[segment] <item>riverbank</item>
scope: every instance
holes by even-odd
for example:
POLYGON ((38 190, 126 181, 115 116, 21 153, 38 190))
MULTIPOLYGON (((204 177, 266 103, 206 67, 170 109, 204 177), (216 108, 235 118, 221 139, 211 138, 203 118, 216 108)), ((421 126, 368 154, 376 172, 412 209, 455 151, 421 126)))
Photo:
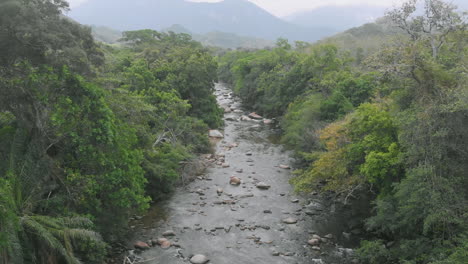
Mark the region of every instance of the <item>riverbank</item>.
POLYGON ((296 195, 288 181, 292 178, 290 166, 293 162, 290 153, 281 146, 270 140, 273 134, 269 123, 259 118, 246 118, 246 113, 242 109, 241 102, 230 93, 229 89, 222 85, 216 85, 216 96, 221 107, 227 108, 225 116, 224 138, 218 140, 214 155, 205 157, 210 167, 206 172, 187 185, 179 187, 169 199, 154 205, 146 216, 136 221, 134 226, 135 234, 130 246, 138 245, 138 241, 142 242, 140 249, 128 253, 135 262, 154 263, 189 263, 193 255, 204 255, 213 263, 241 263, 245 264, 274 263, 350 263, 354 262, 352 247, 358 246, 361 224, 358 219, 361 212, 327 197, 316 194, 305 197, 296 195), (242 181, 239 185, 229 184, 233 177, 242 181))

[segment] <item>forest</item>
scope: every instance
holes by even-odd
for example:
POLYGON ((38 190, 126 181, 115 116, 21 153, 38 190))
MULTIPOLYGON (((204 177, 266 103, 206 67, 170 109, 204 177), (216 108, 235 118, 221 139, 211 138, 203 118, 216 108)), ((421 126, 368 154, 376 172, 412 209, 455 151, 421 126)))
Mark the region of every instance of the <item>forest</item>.
POLYGON ((148 29, 124 32, 119 45, 109 45, 94 41, 91 30, 62 15, 70 8, 65 0, 1 0, 0 5, 0 263, 105 263, 110 251, 110 245, 125 239, 130 218, 147 210, 151 203, 166 198, 180 182, 182 166, 200 154, 211 152, 207 129, 222 127, 224 111, 215 103, 214 84, 219 81, 228 84, 250 110, 278 121, 283 132, 281 142, 293 151, 300 168, 291 182, 298 193, 329 192, 350 200, 364 193, 372 194, 371 217, 365 220, 367 237, 357 251, 360 262, 368 264, 413 263, 451 264, 468 263, 468 44, 467 14, 456 12, 455 7, 440 0, 425 1, 422 14, 417 12, 417 1, 409 0, 401 7, 389 12, 379 23, 361 27, 362 32, 350 32, 314 43, 278 39, 274 48, 225 50, 206 48, 186 34, 166 33, 148 29), (353 34, 365 34, 365 41, 360 37, 352 38, 353 34))
POLYGON ((268 50, 226 52, 220 60, 219 77, 221 81, 231 84, 234 90, 252 109, 263 115, 280 119, 283 131, 282 142, 295 152, 296 157, 301 166, 292 182, 298 192, 308 193, 315 190, 334 193, 345 197, 345 201, 364 193, 372 194, 371 216, 365 222, 368 239, 362 242, 358 254, 361 262, 370 264, 391 263, 468 263, 468 135, 466 131, 468 122, 467 35, 466 13, 457 13, 453 5, 438 0, 424 1, 423 11, 418 10, 418 1, 408 1, 401 7, 389 12, 378 23, 365 25, 314 44, 297 42, 292 45, 285 39, 279 39, 275 48, 268 50))
POLYGON ((147 209, 150 201, 160 199, 169 193, 178 181, 181 164, 197 154, 208 151, 209 143, 206 134, 208 128, 221 126, 222 114, 212 94, 216 75, 217 63, 210 53, 187 35, 144 30, 125 32, 121 49, 94 42, 90 29, 65 18, 61 14, 69 7, 65 1, 8 0, 0 2, 0 263, 102 263, 108 250, 108 245, 123 238, 130 217, 147 209))

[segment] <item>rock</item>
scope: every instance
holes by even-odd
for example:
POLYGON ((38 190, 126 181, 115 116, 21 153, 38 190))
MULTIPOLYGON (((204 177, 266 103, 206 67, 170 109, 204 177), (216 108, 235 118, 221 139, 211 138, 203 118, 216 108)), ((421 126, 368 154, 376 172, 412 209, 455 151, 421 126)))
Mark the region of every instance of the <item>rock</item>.
POLYGON ((320 244, 320 240, 318 239, 310 239, 308 242, 309 245, 314 246, 318 246, 320 244))
POLYGON ((271 186, 263 182, 260 182, 256 184, 256 187, 259 189, 264 190, 268 190, 271 186))
POLYGON ((310 263, 315 264, 324 264, 323 260, 321 259, 312 259, 312 262, 310 263))
POLYGON ((285 255, 283 256, 292 256, 295 254, 291 252, 287 252, 283 254, 285 255))
POLYGON ((204 195, 204 193, 202 189, 198 189, 194 192, 200 195, 204 195))
POLYGON ((286 224, 295 224, 299 221, 297 219, 290 217, 289 218, 283 219, 283 220, 282 222, 286 224))
POLYGON ((263 119, 263 123, 266 125, 269 125, 273 123, 273 120, 269 119, 265 119, 264 121, 263 119))
POLYGON ((235 171, 238 173, 243 173, 243 169, 239 169, 235 171))
POLYGON ((220 195, 225 191, 221 188, 218 188, 217 190, 217 194, 220 195))
POLYGON ((230 113, 233 111, 228 107, 224 107, 224 113, 230 113))
POLYGON ((275 251, 273 251, 272 254, 272 256, 278 256, 281 254, 279 252, 275 251))
POLYGON ((254 112, 251 113, 247 116, 250 118, 260 120, 258 119, 263 119, 263 117, 254 112))
POLYGON ((220 165, 224 168, 228 168, 231 166, 227 163, 223 163, 220 165))
POLYGON ((328 234, 324 236, 325 238, 329 239, 333 239, 333 235, 332 234, 328 234))
POLYGON ((309 205, 306 206, 309 210, 322 211, 325 209, 325 206, 320 203, 312 201, 311 201, 309 205))
POLYGON ((305 214, 312 216, 314 215, 318 215, 319 213, 315 211, 310 210, 306 210, 308 211, 305 211, 305 214))
MULTIPOLYGON (((156 241, 157 244, 161 245, 166 242, 168 242, 168 239, 164 238, 158 238, 156 241)), ((154 244, 154 241, 153 242, 154 244)))
POLYGON ((294 199, 290 201, 293 203, 298 203, 299 201, 299 199, 294 199))
POLYGON ((312 239, 316 239, 320 241, 321 239, 321 237, 315 234, 312 236, 312 239))
POLYGON ((241 179, 237 177, 233 176, 230 177, 230 182, 228 182, 232 185, 240 185, 241 183, 241 179))
POLYGON ((243 121, 251 121, 252 119, 250 117, 246 116, 241 116, 240 120, 243 121))
POLYGON ((288 165, 280 165, 279 167, 282 169, 290 169, 290 166, 288 165))
POLYGON ((270 230, 271 227, 267 225, 256 225, 256 227, 261 228, 266 230, 270 230))
POLYGON ((271 214, 273 212, 270 210, 264 210, 263 213, 267 214, 271 214))
POLYGON ((198 254, 199 255, 194 255, 190 260, 191 263, 194 264, 204 264, 208 262, 209 262, 209 260, 206 256, 198 254))
POLYGON ((136 249, 145 250, 149 249, 150 247, 147 243, 140 241, 138 241, 134 243, 134 246, 136 249))
POLYGON ((175 236, 176 235, 174 231, 172 230, 168 230, 164 232, 163 235, 164 237, 175 236))
POLYGON ((224 135, 218 130, 209 130, 209 137, 216 138, 224 138, 224 135))
POLYGON ((171 247, 171 242, 167 241, 165 241, 160 245, 162 249, 167 249, 171 247))
POLYGON ((251 152, 247 152, 246 155, 248 156, 252 156, 254 154, 251 152))
POLYGON ((321 248, 317 246, 313 246, 312 249, 316 251, 320 251, 321 249, 321 248))

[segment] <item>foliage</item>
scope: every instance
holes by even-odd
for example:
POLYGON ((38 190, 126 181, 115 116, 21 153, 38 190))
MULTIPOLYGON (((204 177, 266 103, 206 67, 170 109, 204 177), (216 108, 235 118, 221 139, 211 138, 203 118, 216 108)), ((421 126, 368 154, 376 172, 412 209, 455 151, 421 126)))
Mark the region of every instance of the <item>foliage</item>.
POLYGON ((216 75, 217 63, 207 51, 185 34, 161 33, 150 30, 127 32, 124 36, 126 43, 119 48, 95 45, 90 30, 64 18, 62 13, 69 6, 63 1, 37 1, 9 0, 0 4, 0 148, 0 263, 103 263, 107 249, 106 243, 125 238, 124 230, 131 215, 142 212, 149 206, 150 196, 154 199, 163 198, 178 182, 182 165, 196 154, 210 150, 207 134, 208 126, 215 127, 221 125, 221 113, 212 94, 216 75))
POLYGON ((358 255, 363 263, 466 263, 466 257, 468 181, 466 174, 468 141, 466 130, 468 111, 466 68, 467 48, 466 14, 456 14, 452 5, 439 0, 428 0, 420 5, 416 0, 407 2, 374 24, 368 24, 313 45, 300 45, 294 50, 283 40, 278 41, 277 47, 270 50, 229 52, 220 58, 220 78, 234 86, 235 92, 245 100, 252 109, 268 116, 281 117, 281 125, 284 131, 283 141, 295 150, 305 166, 295 172, 296 176, 292 181, 300 192, 318 188, 347 196, 356 195, 356 190, 370 190, 375 194, 373 215, 365 222, 370 240, 362 242, 358 255))

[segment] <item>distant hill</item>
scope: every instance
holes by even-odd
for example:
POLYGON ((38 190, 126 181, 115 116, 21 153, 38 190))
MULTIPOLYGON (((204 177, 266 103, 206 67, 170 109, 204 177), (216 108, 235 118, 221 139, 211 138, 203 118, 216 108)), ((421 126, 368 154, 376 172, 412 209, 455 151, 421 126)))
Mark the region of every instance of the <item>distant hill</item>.
POLYGON ((217 31, 209 32, 205 34, 194 34, 187 29, 180 25, 174 25, 170 27, 163 30, 167 32, 172 31, 176 33, 184 33, 192 35, 193 39, 200 42, 205 46, 219 47, 229 49, 243 48, 254 49, 260 49, 268 47, 271 47, 275 45, 274 41, 259 38, 243 36, 240 36, 236 34, 217 31))
POLYGON ((386 7, 381 7, 365 5, 357 5, 353 6, 325 6, 313 10, 296 13, 284 18, 289 22, 306 27, 312 27, 318 25, 326 25, 334 30, 338 32, 354 27, 360 26, 364 24, 372 22, 377 18, 383 16, 386 10, 386 7))
POLYGON ((394 26, 391 21, 384 17, 378 19, 373 23, 368 23, 361 26, 352 28, 330 37, 325 38, 317 42, 318 44, 323 43, 328 43, 336 45, 342 50, 350 52, 350 54, 356 58, 362 59, 372 54, 381 48, 385 44, 390 42, 398 35, 406 36, 402 30, 394 26))
POLYGON ((90 0, 70 11, 69 16, 83 24, 94 25, 101 25, 123 31, 147 28, 159 30, 169 27, 174 24, 179 24, 196 34, 204 34, 210 32, 227 32, 239 35, 274 40, 281 36, 290 40, 314 41, 333 34, 335 31, 327 27, 312 26, 308 28, 284 21, 274 16, 251 2, 244 0, 227 0, 216 3, 198 3, 181 0, 90 0))
MULTIPOLYGON (((205 34, 193 34, 187 29, 180 25, 174 25, 161 31, 167 32, 171 31, 177 33, 184 33, 192 35, 193 39, 200 42, 205 46, 212 47, 219 47, 227 49, 245 48, 252 49, 261 49, 267 47, 271 47, 275 45, 273 41, 252 37, 240 36, 232 33, 220 32, 209 32, 205 34)), ((92 25, 91 27, 94 38, 98 41, 110 44, 118 43, 118 41, 122 36, 122 32, 117 30, 102 26, 98 26, 92 25)))

